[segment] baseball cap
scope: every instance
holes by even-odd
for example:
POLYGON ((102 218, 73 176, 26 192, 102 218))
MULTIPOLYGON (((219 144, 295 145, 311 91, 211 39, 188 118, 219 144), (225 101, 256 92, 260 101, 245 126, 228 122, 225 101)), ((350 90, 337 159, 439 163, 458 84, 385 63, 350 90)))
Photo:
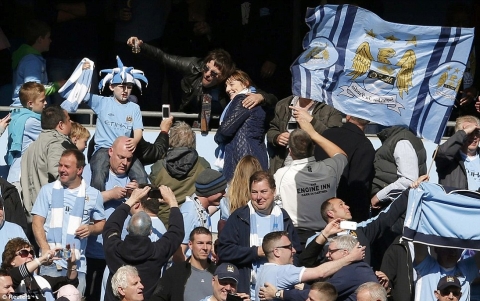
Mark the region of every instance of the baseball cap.
POLYGON ((438 290, 442 290, 448 287, 453 286, 461 289, 461 285, 459 281, 456 277, 452 276, 443 276, 439 281, 437 287, 438 290))
POLYGON ((218 277, 218 279, 232 279, 236 281, 238 283, 239 276, 239 272, 236 266, 232 264, 228 263, 221 263, 216 269, 214 275, 218 277))

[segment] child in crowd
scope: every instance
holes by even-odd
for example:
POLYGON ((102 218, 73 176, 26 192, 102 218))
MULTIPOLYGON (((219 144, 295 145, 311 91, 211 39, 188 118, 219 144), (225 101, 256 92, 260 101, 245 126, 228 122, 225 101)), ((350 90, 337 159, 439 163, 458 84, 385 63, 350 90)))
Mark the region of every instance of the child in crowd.
POLYGON ((16 186, 20 193, 20 185, 21 157, 29 145, 38 138, 41 131, 41 114, 46 104, 46 100, 45 87, 41 84, 34 82, 27 82, 20 87, 19 92, 19 98, 23 107, 11 109, 11 121, 8 127, 8 136, 7 153, 5 157, 6 164, 10 166, 7 181, 16 186))
POLYGON ((18 107, 22 106, 19 96, 20 89, 24 83, 31 82, 36 82, 45 86, 45 93, 47 96, 56 92, 63 85, 64 81, 52 83, 49 84, 46 69, 46 62, 42 55, 43 52, 49 51, 51 41, 50 34, 50 27, 44 22, 37 20, 29 20, 25 27, 25 39, 27 43, 22 45, 12 54, 13 82, 14 89, 12 97, 13 102, 11 106, 18 107))
MULTIPOLYGON (((142 71, 133 69, 133 67, 125 67, 117 55, 117 60, 118 68, 106 70, 101 70, 101 73, 109 73, 98 83, 101 91, 106 84, 114 94, 109 97, 91 94, 87 94, 84 99, 89 107, 96 113, 98 118, 94 139, 94 153, 90 160, 91 172, 92 170, 91 186, 101 191, 105 191, 105 181, 108 175, 109 169, 109 156, 108 151, 117 137, 122 136, 130 137, 126 143, 127 149, 133 152, 142 137, 143 131, 143 125, 140 107, 128 99, 135 83, 141 91, 140 80, 149 83, 142 71)), ((135 158, 128 173, 130 178, 137 179, 139 183, 147 183, 147 175, 141 162, 135 158)), ((69 112, 75 111, 78 107, 78 102, 71 102, 67 100, 62 103, 62 107, 69 112)), ((82 67, 83 71, 90 68, 90 62, 85 62, 82 67)), ((120 160, 131 160, 124 158, 117 158, 120 160)))
POLYGON ((77 146, 78 150, 82 152, 86 149, 87 145, 87 141, 89 140, 90 136, 90 132, 84 127, 79 123, 75 122, 71 122, 72 125, 71 132, 69 136, 72 142, 77 146))

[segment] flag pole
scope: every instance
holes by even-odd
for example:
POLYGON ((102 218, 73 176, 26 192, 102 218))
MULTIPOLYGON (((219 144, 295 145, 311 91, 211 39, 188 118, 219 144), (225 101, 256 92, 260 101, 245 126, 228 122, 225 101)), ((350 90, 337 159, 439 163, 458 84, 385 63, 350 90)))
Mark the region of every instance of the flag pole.
POLYGON ((431 169, 433 166, 434 161, 438 151, 439 146, 438 144, 435 150, 432 158, 432 162, 428 170, 427 175, 428 176, 429 176, 431 169))

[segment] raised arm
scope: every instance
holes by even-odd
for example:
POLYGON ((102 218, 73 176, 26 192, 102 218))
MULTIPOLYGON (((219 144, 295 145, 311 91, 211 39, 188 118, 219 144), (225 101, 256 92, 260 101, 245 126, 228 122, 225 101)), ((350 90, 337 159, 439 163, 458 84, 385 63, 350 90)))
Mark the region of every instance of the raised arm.
POLYGON ((316 132, 309 120, 302 116, 297 118, 296 114, 299 114, 294 112, 294 117, 296 117, 299 124, 300 128, 307 132, 313 141, 322 148, 329 157, 332 157, 337 154, 342 154, 347 156, 345 152, 339 147, 335 144, 329 140, 325 138, 316 132))
POLYGON ((428 254, 428 249, 427 245, 416 243, 414 243, 414 250, 415 254, 414 263, 416 265, 420 264, 427 256, 428 254))

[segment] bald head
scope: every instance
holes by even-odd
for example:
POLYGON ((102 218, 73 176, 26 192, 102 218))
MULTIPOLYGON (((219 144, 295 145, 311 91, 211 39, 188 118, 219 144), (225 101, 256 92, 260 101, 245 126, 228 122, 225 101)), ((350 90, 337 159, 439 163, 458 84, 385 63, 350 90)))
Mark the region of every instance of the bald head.
POLYGON ((127 230, 131 236, 147 236, 151 234, 152 228, 152 222, 150 216, 146 213, 142 211, 134 214, 130 220, 127 227, 127 230))
POLYGON ((125 136, 119 136, 114 142, 112 146, 109 150, 110 162, 110 168, 112 172, 118 175, 122 175, 126 174, 131 166, 133 157, 133 152, 127 149, 126 143, 129 138, 125 136))
POLYGON ((118 147, 125 147, 126 142, 129 138, 125 136, 121 136, 116 139, 115 140, 112 146, 113 149, 114 147, 114 149, 118 147))

